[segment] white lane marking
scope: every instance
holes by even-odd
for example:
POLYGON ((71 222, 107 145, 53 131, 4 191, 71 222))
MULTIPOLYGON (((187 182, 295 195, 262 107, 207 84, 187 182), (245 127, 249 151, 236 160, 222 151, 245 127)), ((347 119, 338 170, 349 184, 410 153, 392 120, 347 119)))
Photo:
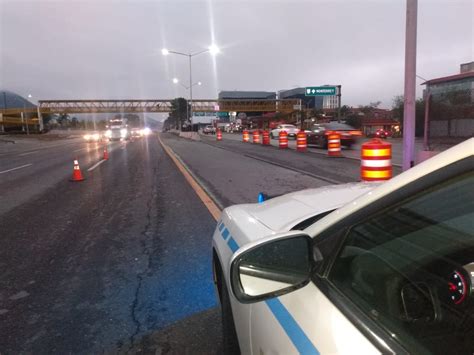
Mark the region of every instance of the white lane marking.
POLYGON ((1 174, 13 171, 27 167, 32 166, 30 165, 34 165, 31 163, 29 164, 27 164, 17 167, 3 171, 0 172, 0 174, 1 174))
POLYGON ((73 150, 73 152, 78 152, 89 148, 87 147, 84 148, 73 150))
POLYGON ((103 159, 101 160, 88 169, 87 171, 89 171, 89 172, 93 170, 101 164, 107 160, 103 159))
POLYGON ((38 153, 40 151, 30 151, 32 152, 28 152, 20 154, 18 155, 20 156, 24 156, 38 153))

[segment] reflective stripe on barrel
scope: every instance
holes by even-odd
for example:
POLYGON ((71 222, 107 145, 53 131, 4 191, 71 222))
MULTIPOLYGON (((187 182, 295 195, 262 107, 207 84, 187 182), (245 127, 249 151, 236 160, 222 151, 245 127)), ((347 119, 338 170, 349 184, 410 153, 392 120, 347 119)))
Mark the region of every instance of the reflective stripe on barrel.
POLYGON ((297 134, 297 151, 302 152, 306 152, 307 148, 307 138, 306 133, 302 130, 300 130, 297 134))
POLYGON ((341 149, 340 134, 336 132, 329 132, 327 136, 328 142, 328 156, 333 157, 341 157, 341 149))
POLYGON ((259 144, 260 142, 260 133, 258 129, 256 130, 254 130, 253 135, 253 143, 255 144, 259 144))
POLYGON ((282 130, 282 131, 279 132, 279 147, 280 149, 284 149, 288 148, 288 134, 287 132, 282 130))
POLYGON ((270 135, 268 131, 266 130, 265 129, 262 133, 262 145, 270 145, 270 135))
POLYGON ((361 180, 366 181, 382 181, 390 179, 392 176, 391 149, 391 144, 383 141, 377 138, 363 144, 361 148, 361 180))
POLYGON ((243 142, 249 142, 249 134, 248 130, 243 130, 243 142))

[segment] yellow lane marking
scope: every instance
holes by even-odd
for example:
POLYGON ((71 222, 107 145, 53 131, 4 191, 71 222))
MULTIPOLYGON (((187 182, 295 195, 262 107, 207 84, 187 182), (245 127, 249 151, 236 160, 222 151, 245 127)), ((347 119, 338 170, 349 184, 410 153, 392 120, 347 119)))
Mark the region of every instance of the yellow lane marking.
POLYGON ((200 185, 192 176, 180 161, 176 158, 175 154, 172 149, 165 145, 158 135, 158 140, 168 155, 173 161, 190 185, 209 211, 215 220, 218 221, 221 215, 221 211, 211 198, 200 185))

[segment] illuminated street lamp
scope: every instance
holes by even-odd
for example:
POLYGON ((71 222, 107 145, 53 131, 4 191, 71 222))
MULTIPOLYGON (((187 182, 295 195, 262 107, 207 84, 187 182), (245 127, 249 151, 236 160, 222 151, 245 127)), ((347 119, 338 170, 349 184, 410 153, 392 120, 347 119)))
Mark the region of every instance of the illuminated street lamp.
MULTIPOLYGON (((187 90, 191 89, 192 87, 197 85, 200 86, 202 85, 202 82, 198 81, 200 82, 193 83, 191 86, 187 86, 181 83, 178 78, 173 78, 172 80, 174 84, 178 84, 178 83, 182 86, 187 90)), ((187 111, 187 117, 189 120, 189 104, 186 105, 187 111)), ((191 125, 192 123, 192 118, 191 120, 191 125)))
MULTIPOLYGON (((213 43, 209 48, 198 52, 192 53, 186 53, 169 50, 164 47, 161 51, 162 55, 166 56, 170 54, 173 54, 185 56, 189 58, 189 86, 187 87, 190 91, 190 110, 191 126, 193 122, 192 116, 193 118, 192 107, 192 87, 195 85, 200 85, 200 82, 193 84, 192 81, 192 57, 205 53, 209 52, 210 54, 214 56, 220 53, 220 49, 213 43)), ((175 77, 176 81, 173 78, 173 81, 175 84, 179 82, 175 77)))

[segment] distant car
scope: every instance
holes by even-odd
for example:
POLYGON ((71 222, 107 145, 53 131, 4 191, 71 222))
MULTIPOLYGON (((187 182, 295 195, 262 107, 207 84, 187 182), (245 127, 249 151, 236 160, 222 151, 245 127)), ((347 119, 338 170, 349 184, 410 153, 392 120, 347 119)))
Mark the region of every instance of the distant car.
POLYGON ((215 134, 216 132, 216 131, 215 127, 211 125, 208 125, 204 127, 203 132, 205 134, 215 134))
POLYGON ((278 139, 280 131, 285 131, 288 133, 288 137, 296 139, 296 136, 299 131, 299 129, 295 126, 291 124, 282 124, 277 126, 277 128, 273 129, 270 133, 271 140, 272 139, 278 139))
POLYGON ((379 138, 387 138, 389 136, 389 132, 383 129, 379 129, 374 133, 374 137, 379 138))
POLYGON ((327 123, 323 123, 315 124, 311 127, 310 132, 307 132, 307 145, 316 145, 323 148, 327 148, 328 140, 328 134, 331 132, 338 132, 341 137, 341 145, 350 148, 362 134, 362 132, 347 124, 338 122, 331 122, 327 123))
POLYGON ((132 128, 130 134, 130 135, 132 139, 135 138, 141 138, 143 135, 143 130, 139 128, 132 128))
POLYGON ((474 170, 474 137, 381 184, 359 183, 329 186, 287 194, 261 203, 230 206, 223 210, 213 236, 213 264, 214 280, 221 305, 223 337, 223 353, 262 354, 474 354, 474 170))
POLYGON ((88 142, 100 142, 102 139, 102 135, 100 132, 96 131, 89 133, 84 135, 84 139, 88 142))

